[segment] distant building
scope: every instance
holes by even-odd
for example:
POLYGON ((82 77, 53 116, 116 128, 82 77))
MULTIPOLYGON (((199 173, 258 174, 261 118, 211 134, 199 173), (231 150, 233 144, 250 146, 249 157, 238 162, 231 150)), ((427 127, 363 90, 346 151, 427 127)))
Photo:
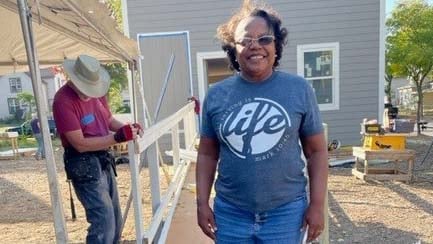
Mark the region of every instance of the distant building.
MULTIPOLYGON (((416 109, 416 104, 418 95, 417 93, 416 86, 413 82, 403 79, 401 80, 405 80, 405 84, 395 88, 396 100, 396 105, 407 109, 414 110, 416 109)), ((432 110, 433 113, 433 82, 432 81, 428 82, 425 82, 423 86, 423 107, 425 112, 432 110)), ((397 82, 396 86, 399 84, 397 82)))
MULTIPOLYGON (((28 92, 34 95, 33 90, 31 78, 29 72, 23 72, 21 73, 16 73, 0 76, 0 86, 4 89, 0 89, 0 119, 4 119, 11 116, 14 116, 17 112, 23 114, 29 110, 28 106, 19 102, 17 98, 17 94, 24 92, 28 92)), ((65 82, 63 74, 59 72, 53 68, 48 68, 44 69, 41 69, 41 77, 45 95, 41 96, 46 98, 49 108, 51 108, 55 92, 62 86, 65 82)))

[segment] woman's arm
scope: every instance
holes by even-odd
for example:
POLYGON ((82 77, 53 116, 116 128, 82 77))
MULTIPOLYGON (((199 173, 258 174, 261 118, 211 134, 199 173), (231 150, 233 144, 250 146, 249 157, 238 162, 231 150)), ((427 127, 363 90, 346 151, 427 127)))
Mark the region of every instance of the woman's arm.
POLYGON ((307 160, 307 167, 309 176, 310 192, 310 201, 305 218, 305 224, 308 225, 308 241, 311 241, 317 238, 323 230, 324 226, 324 215, 324 211, 325 198, 327 190, 328 166, 328 153, 325 138, 323 133, 322 133, 306 137, 301 139, 303 150, 307 160))
POLYGON ((209 205, 209 199, 211 191, 215 176, 216 170, 219 154, 219 144, 217 140, 211 138, 201 137, 199 147, 196 168, 196 181, 197 203, 197 213, 198 223, 203 232, 208 236, 213 239, 215 239, 214 231, 216 230, 215 222, 213 212, 209 205))

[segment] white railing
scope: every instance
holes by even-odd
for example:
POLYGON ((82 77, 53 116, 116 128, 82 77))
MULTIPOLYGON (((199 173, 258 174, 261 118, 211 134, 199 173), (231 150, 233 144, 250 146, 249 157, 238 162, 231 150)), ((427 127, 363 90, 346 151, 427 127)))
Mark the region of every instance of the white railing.
POLYGON ((194 110, 194 103, 190 103, 185 106, 169 117, 144 130, 143 136, 135 142, 129 142, 128 149, 130 161, 131 179, 131 184, 133 200, 135 222, 136 238, 137 243, 143 243, 143 241, 150 243, 154 242, 161 243, 165 242, 171 222, 190 163, 190 161, 180 159, 180 141, 179 124, 183 122, 184 140, 186 149, 190 149, 193 145, 197 135, 196 126, 196 120, 194 110), (161 197, 159 170, 159 162, 157 140, 166 133, 171 133, 171 140, 173 159, 174 174, 164 195, 161 197), (150 180, 152 204, 153 216, 150 224, 148 228, 144 229, 142 209, 142 201, 140 181, 140 154, 146 151, 150 180))

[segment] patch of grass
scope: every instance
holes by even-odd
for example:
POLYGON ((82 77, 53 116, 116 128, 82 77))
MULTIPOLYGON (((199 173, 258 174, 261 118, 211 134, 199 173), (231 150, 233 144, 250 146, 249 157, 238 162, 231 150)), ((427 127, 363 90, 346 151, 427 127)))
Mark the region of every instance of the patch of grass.
MULTIPOLYGON (((37 148, 37 143, 35 138, 31 136, 19 136, 18 139, 18 147, 21 148, 37 148)), ((6 139, 2 139, 4 140, 0 140, 0 151, 4 151, 11 150, 12 147, 11 146, 10 140, 6 139)), ((59 138, 52 138, 52 143, 53 147, 57 147, 61 146, 61 142, 59 138)))
MULTIPOLYGON (((18 139, 18 147, 21 148, 28 148, 37 147, 37 143, 35 139, 33 137, 19 136, 18 139)), ((12 150, 11 149, 11 143, 9 139, 2 139, 4 140, 0 140, 0 151, 12 150)))
POLYGON ((0 124, 0 132, 6 132, 7 129, 11 127, 19 126, 19 123, 18 125, 8 124, 0 124))

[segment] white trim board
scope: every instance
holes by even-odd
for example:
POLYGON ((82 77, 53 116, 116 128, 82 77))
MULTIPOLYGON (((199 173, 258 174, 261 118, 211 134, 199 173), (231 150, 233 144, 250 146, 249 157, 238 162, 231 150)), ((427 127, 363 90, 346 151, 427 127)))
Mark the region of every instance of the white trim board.
POLYGON ((197 55, 197 68, 198 88, 199 98, 200 102, 204 102, 203 101, 207 92, 208 83, 207 80, 207 71, 205 68, 205 61, 213 59, 216 59, 227 58, 226 52, 222 51, 213 51, 211 52, 197 52, 196 57, 197 55))
POLYGON ((302 77, 305 77, 304 70, 304 52, 309 51, 313 52, 316 51, 326 51, 331 50, 333 53, 333 58, 332 62, 334 75, 332 87, 333 104, 319 104, 319 108, 321 111, 338 110, 340 109, 339 104, 340 104, 339 77, 339 63, 340 59, 339 50, 339 42, 333 42, 331 43, 323 43, 300 45, 297 46, 297 74, 302 77))

